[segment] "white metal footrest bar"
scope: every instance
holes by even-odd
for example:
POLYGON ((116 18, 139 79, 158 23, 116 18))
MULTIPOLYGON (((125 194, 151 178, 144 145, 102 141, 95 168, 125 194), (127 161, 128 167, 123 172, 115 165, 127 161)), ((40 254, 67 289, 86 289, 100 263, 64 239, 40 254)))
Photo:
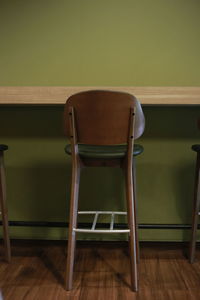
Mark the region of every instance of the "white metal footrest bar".
POLYGON ((79 215, 83 214, 87 215, 94 215, 94 218, 93 223, 91 229, 74 228, 72 229, 76 232, 91 233, 129 233, 130 231, 130 229, 114 229, 114 225, 115 215, 127 215, 127 213, 126 212, 110 211, 79 211, 78 213, 79 215), (100 214, 103 215, 111 215, 110 229, 96 229, 96 226, 98 217, 100 214))

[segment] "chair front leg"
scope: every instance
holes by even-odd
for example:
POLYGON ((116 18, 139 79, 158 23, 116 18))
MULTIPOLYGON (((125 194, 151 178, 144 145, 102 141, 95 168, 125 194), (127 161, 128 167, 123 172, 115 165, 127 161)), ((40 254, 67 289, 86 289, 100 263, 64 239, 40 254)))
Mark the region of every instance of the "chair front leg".
POLYGON ((73 162, 72 171, 72 179, 71 188, 70 209, 69 227, 68 232, 68 245, 67 258, 66 275, 65 280, 66 290, 72 290, 73 275, 74 261, 75 253, 76 233, 73 228, 76 228, 77 224, 78 204, 79 187, 80 177, 80 170, 81 172, 80 164, 74 164, 73 162))

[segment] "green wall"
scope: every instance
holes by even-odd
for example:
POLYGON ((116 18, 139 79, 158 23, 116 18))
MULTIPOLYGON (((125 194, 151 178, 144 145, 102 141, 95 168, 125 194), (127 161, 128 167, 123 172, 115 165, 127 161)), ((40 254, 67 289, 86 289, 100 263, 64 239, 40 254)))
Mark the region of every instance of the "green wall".
MULTIPOLYGON (((43 221, 66 221, 68 217, 71 165, 70 158, 64 154, 65 139, 62 132, 62 121, 63 106, 54 107, 24 106, 3 106, 0 111, 1 129, 1 141, 8 144, 10 148, 5 155, 7 173, 8 203, 10 220, 43 221)), ((186 224, 190 222, 194 175, 195 153, 191 151, 191 144, 199 142, 199 133, 196 127, 196 121, 200 114, 200 108, 192 107, 144 107, 146 118, 146 130, 144 136, 138 141, 144 145, 145 151, 137 160, 137 186, 139 209, 139 223, 174 224, 186 224)), ((86 210, 105 209, 109 210, 114 209, 118 210, 125 209, 123 178, 120 169, 98 168, 83 169, 80 192, 80 208, 86 210)), ((66 233, 64 229, 11 228, 12 237, 66 238, 66 233)), ((140 230, 141 239, 161 240, 174 240, 187 238, 187 232, 168 230, 140 230)), ((111 238, 123 238, 118 235, 111 238)), ((99 238, 108 238, 103 235, 99 238)), ((89 238, 96 238, 94 235, 89 238)))
POLYGON ((200 48, 200 16, 200 0, 139 0, 59 0, 9 0, 0 0, 0 35, 1 39, 0 54, 0 85, 71 85, 75 86, 88 85, 106 85, 143 86, 153 85, 158 86, 194 86, 200 84, 200 62, 199 58, 200 48))
MULTIPOLYGON (((107 86, 200 86, 200 20, 199 16, 200 4, 199 0, 153 0, 130 1, 108 0, 94 1, 90 0, 64 1, 38 0, 4 1, 0 0, 0 86, 61 86, 107 86)), ((0 106, 0 142, 9 144, 9 150, 5 155, 7 176, 9 220, 44 221, 66 221, 68 217, 71 162, 64 152, 65 139, 63 135, 62 120, 63 106, 0 106)), ((194 174, 195 154, 190 150, 192 143, 199 143, 199 133, 196 126, 200 113, 200 107, 146 107, 144 109, 147 121, 145 135, 138 141, 144 145, 146 151, 137 160, 139 215, 139 223, 174 224, 185 224, 190 222, 194 174)), ((124 209, 124 193, 123 180, 120 170, 104 169, 85 169, 82 175, 80 201, 81 209, 124 209)), ((15 238, 66 238, 66 230, 58 228, 17 228, 11 227, 11 236, 15 238)), ((144 240, 184 240, 188 238, 187 231, 163 230, 140 230, 140 238, 144 240)), ((80 236, 80 238, 98 238, 95 236, 80 236)), ((113 236, 112 239, 121 239, 121 236, 113 236)), ((97 237, 106 240, 106 236, 97 237)))

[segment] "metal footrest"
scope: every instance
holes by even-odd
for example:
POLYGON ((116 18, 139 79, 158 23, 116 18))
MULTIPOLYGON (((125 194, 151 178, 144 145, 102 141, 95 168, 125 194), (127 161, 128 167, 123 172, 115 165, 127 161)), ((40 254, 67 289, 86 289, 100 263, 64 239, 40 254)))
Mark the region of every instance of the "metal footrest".
POLYGON ((79 211, 78 213, 79 215, 83 214, 94 215, 94 218, 93 223, 91 229, 88 229, 74 228, 72 229, 76 232, 93 233, 129 233, 130 231, 130 229, 114 229, 114 225, 115 215, 127 215, 127 213, 125 212, 107 211, 79 211), (96 226, 99 214, 100 215, 105 215, 110 215, 111 219, 110 220, 110 228, 108 229, 96 229, 96 226))

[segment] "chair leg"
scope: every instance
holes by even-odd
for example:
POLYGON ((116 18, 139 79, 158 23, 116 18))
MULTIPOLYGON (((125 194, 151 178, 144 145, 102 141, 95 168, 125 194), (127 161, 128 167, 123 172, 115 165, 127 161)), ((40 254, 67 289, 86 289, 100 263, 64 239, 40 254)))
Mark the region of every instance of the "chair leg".
POLYGON ((2 215, 3 234, 4 241, 5 247, 5 258, 7 262, 10 262, 11 258, 11 251, 9 234, 8 225, 8 217, 6 203, 6 190, 5 175, 4 160, 3 156, 3 152, 0 152, 0 208, 2 215))
POLYGON ((140 260, 140 256, 139 241, 138 224, 138 206, 136 192, 136 160, 134 156, 133 159, 133 191, 135 206, 134 204, 135 212, 135 221, 136 235, 137 246, 136 248, 137 262, 139 265, 140 260))
POLYGON ((133 189, 133 176, 132 167, 130 166, 131 167, 127 167, 126 174, 126 190, 127 206, 128 220, 130 232, 129 239, 130 258, 131 262, 131 286, 133 291, 138 291, 138 279, 137 258, 137 244, 136 223, 136 215, 135 217, 136 206, 134 194, 133 189))
POLYGON ((68 245, 67 258, 66 275, 65 280, 66 290, 72 290, 73 274, 74 261, 75 253, 76 233, 73 229, 76 228, 77 223, 78 203, 79 186, 80 178, 80 166, 75 164, 72 167, 72 180, 71 189, 70 210, 69 228, 68 233, 68 245))
POLYGON ((200 155, 198 152, 197 156, 196 169, 195 181, 194 198, 193 216, 192 221, 192 231, 190 244, 189 259, 190 263, 193 263, 195 259, 195 258, 196 238, 197 234, 198 221, 199 215, 198 215, 200 207, 200 155))

